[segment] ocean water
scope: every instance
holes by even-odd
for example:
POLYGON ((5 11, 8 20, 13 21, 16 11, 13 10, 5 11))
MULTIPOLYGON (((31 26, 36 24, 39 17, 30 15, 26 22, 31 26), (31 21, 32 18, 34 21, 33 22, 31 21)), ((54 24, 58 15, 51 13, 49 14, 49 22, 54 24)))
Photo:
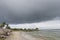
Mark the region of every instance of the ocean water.
POLYGON ((26 33, 36 38, 41 38, 45 40, 60 40, 60 30, 42 30, 38 31, 28 32, 26 33))

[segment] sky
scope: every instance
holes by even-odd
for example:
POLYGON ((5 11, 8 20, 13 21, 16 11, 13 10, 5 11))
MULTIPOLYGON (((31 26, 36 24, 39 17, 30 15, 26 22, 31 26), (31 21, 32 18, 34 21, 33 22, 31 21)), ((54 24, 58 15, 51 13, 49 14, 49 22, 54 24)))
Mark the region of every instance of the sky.
POLYGON ((47 21, 36 23, 32 23, 26 24, 28 23, 22 24, 10 24, 9 26, 12 28, 19 28, 17 29, 21 28, 25 29, 23 28, 30 29, 28 28, 33 29, 37 28, 42 29, 60 29, 60 20, 49 20, 51 21, 47 21))
MULTIPOLYGON (((37 24, 41 25, 39 24, 43 22, 43 24, 44 26, 44 23, 50 21, 49 24, 51 21, 55 21, 54 22, 60 20, 60 0, 0 0, 0 24, 2 22, 6 22, 10 24, 23 24, 27 25, 25 24, 29 25, 33 25, 34 24, 39 25, 37 24), (56 21, 56 19, 57 19, 57 20, 56 21)), ((54 24, 55 23, 53 23, 53 24, 54 24)), ((52 24, 51 23, 51 25, 52 25, 52 24)), ((54 27, 53 26, 53 28, 54 28, 54 27)))

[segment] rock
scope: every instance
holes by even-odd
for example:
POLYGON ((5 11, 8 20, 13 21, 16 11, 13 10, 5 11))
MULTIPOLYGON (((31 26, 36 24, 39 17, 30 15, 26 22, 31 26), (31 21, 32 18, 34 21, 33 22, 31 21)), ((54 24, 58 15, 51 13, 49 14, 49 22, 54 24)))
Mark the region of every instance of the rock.
POLYGON ((0 35, 0 38, 6 38, 6 36, 4 35, 0 35))
POLYGON ((7 29, 0 29, 0 38, 6 38, 6 36, 9 36, 11 32, 11 30, 7 29))
POLYGON ((12 31, 8 29, 4 29, 4 31, 6 34, 6 36, 9 36, 11 32, 12 31))

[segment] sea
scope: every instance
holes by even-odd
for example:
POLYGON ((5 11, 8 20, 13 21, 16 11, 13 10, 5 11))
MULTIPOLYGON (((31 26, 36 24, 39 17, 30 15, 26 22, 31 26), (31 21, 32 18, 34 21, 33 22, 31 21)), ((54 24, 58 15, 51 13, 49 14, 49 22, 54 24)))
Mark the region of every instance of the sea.
POLYGON ((41 38, 45 40, 60 40, 60 29, 46 29, 38 31, 27 32, 27 34, 28 34, 36 38, 41 38))

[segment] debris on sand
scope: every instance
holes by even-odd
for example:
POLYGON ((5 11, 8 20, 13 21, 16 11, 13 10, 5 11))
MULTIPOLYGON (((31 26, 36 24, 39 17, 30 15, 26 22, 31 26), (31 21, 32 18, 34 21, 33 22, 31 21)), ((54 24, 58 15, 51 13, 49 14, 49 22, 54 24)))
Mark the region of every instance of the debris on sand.
POLYGON ((0 29, 0 39, 4 39, 8 36, 10 35, 11 31, 12 30, 6 29, 0 29))

